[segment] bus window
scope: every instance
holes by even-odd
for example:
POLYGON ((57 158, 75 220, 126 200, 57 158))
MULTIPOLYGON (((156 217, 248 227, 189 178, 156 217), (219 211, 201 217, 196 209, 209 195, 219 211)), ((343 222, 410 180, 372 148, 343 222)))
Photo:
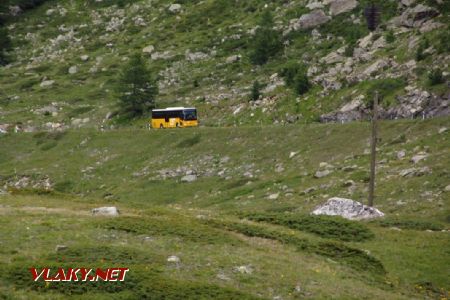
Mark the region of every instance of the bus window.
POLYGON ((195 109, 190 109, 192 110, 184 110, 184 117, 183 115, 184 120, 196 120, 197 118, 197 113, 195 109))

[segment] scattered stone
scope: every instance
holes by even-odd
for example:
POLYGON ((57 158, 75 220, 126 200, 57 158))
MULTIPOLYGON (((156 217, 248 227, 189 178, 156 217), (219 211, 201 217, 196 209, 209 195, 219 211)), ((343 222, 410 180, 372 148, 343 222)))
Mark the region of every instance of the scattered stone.
POLYGON ((306 194, 308 194, 313 192, 317 190, 316 189, 315 187, 311 187, 309 188, 308 188, 301 193, 306 194))
POLYGON ((146 54, 150 54, 153 53, 153 52, 155 49, 156 48, 152 45, 150 45, 148 46, 144 48, 143 48, 142 52, 146 54))
POLYGON ((88 61, 89 59, 89 55, 83 55, 79 57, 81 58, 80 59, 84 62, 88 61))
POLYGON ((226 63, 234 63, 240 61, 241 57, 240 55, 233 55, 226 58, 226 63))
POLYGON ((185 54, 185 56, 186 60, 194 62, 194 61, 198 61, 208 59, 209 57, 209 55, 205 53, 201 52, 190 52, 188 49, 185 54))
POLYGON ((53 80, 45 80, 41 82, 40 87, 44 88, 46 87, 50 87, 56 82, 53 80))
POLYGON ((17 16, 22 13, 22 10, 19 5, 18 7, 17 5, 15 6, 9 6, 9 12, 11 16, 17 16))
POLYGON ((383 217, 384 215, 382 212, 375 208, 364 205, 361 203, 350 199, 335 197, 328 200, 325 204, 317 207, 312 213, 314 215, 323 215, 340 216, 347 219, 354 220, 370 219, 374 218, 383 217))
POLYGON ((356 170, 358 168, 357 165, 353 165, 351 166, 347 166, 343 167, 343 168, 342 170, 346 172, 350 172, 356 170))
POLYGON ((188 183, 196 181, 198 179, 197 175, 193 174, 189 174, 185 176, 184 175, 181 179, 181 182, 184 182, 188 183))
POLYGON ((398 159, 402 159, 406 156, 406 152, 405 150, 402 150, 398 151, 396 155, 398 159))
POLYGON ((280 194, 279 193, 275 193, 268 196, 269 201, 270 200, 274 200, 278 199, 280 194))
POLYGON ((400 228, 396 227, 391 227, 388 229, 392 230, 397 231, 402 231, 400 228))
POLYGON ((117 216, 120 214, 119 210, 115 207, 102 207, 98 208, 94 208, 92 211, 93 216, 94 215, 105 216, 117 216))
POLYGON ((440 134, 444 133, 448 131, 448 128, 444 127, 443 127, 439 129, 438 133, 440 134))
POLYGON ((352 180, 348 180, 344 182, 343 186, 346 187, 354 186, 355 184, 356 183, 352 180))
POLYGON ((285 171, 285 167, 284 169, 283 164, 279 163, 280 164, 277 164, 275 168, 275 172, 280 173, 284 172, 285 171))
POLYGON ((79 71, 78 70, 77 66, 71 66, 68 71, 69 74, 75 74, 79 71))
POLYGON ((291 159, 295 156, 296 156, 298 152, 290 152, 289 157, 291 159))
POLYGON ((324 170, 322 171, 317 171, 314 175, 315 178, 321 178, 326 176, 332 173, 332 171, 328 170, 324 170))
POLYGON ((358 6, 358 1, 354 0, 337 0, 330 3, 330 14, 334 16, 342 13, 348 12, 352 10, 358 6))
POLYGON ((242 274, 251 274, 253 273, 253 269, 252 266, 248 265, 242 265, 244 266, 240 266, 234 267, 234 271, 237 272, 241 273, 242 274))
POLYGON ((450 192, 450 185, 447 185, 444 189, 445 192, 450 192))
POLYGON ((229 281, 232 279, 226 275, 222 273, 220 273, 216 275, 217 278, 224 281, 229 281))
POLYGON ((307 14, 302 15, 297 21, 297 19, 291 20, 290 28, 291 27, 295 30, 311 28, 318 26, 327 22, 332 18, 328 16, 321 9, 317 9, 307 14))
POLYGON ((419 154, 413 156, 410 161, 414 163, 415 164, 428 157, 428 154, 424 153, 425 152, 422 152, 418 153, 419 154))
POLYGON ((180 4, 174 3, 175 4, 171 4, 168 9, 171 13, 178 13, 180 12, 182 8, 180 4))
POLYGON ((57 252, 63 251, 68 249, 69 248, 65 245, 56 245, 55 250, 57 252))
POLYGON ((171 256, 170 255, 167 259, 167 262, 178 263, 181 261, 179 257, 174 255, 171 256))
POLYGON ((411 168, 403 170, 399 173, 400 176, 405 177, 422 176, 431 173, 431 169, 428 167, 424 167, 420 168, 411 168))
POLYGON ((401 4, 408 7, 412 5, 415 1, 416 0, 401 0, 401 4))

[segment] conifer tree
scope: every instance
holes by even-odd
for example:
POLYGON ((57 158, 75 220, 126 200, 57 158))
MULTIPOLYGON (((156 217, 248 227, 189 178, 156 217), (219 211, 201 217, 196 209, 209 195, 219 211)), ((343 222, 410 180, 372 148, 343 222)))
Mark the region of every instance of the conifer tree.
POLYGON ((145 61, 140 54, 136 54, 131 57, 129 61, 122 71, 119 78, 119 83, 117 87, 117 91, 120 107, 123 112, 130 117, 137 117, 145 114, 153 108, 155 107, 155 102, 158 91, 157 82, 145 61))

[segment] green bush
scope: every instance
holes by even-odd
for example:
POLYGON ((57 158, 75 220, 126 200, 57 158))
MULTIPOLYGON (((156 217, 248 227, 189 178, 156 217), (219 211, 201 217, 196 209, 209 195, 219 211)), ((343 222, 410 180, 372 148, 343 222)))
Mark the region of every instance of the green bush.
POLYGON ((122 217, 101 222, 99 225, 104 228, 110 230, 118 230, 134 234, 138 234, 166 236, 174 236, 186 241, 190 241, 199 243, 214 244, 226 243, 231 244, 237 243, 236 240, 227 234, 204 225, 197 221, 197 220, 185 218, 181 219, 177 216, 161 216, 159 217, 148 217, 144 218, 130 217, 122 217))
POLYGON ((261 88, 260 82, 256 80, 256 81, 253 82, 252 90, 251 91, 250 100, 256 101, 257 100, 258 100, 261 94, 260 92, 261 88))
POLYGON ((385 36, 387 44, 388 43, 393 43, 395 40, 395 36, 393 30, 389 30, 386 34, 385 36))
POLYGON ((424 60, 427 56, 426 52, 424 51, 430 47, 428 39, 424 38, 420 43, 416 51, 416 60, 419 61, 424 60))
POLYGON ((391 219, 383 219, 385 220, 375 221, 373 222, 383 227, 397 227, 402 229, 417 230, 425 230, 440 231, 446 228, 440 224, 421 220, 411 220, 391 219))
POLYGON ((428 80, 430 85, 435 85, 444 83, 445 81, 443 74, 441 69, 438 68, 433 70, 428 73, 428 80))
POLYGON ((264 213, 262 214, 251 214, 246 216, 248 219, 259 222, 266 222, 274 224, 286 226, 286 227, 315 234, 321 237, 335 239, 343 241, 356 241, 358 242, 368 240, 374 238, 374 235, 367 227, 360 223, 344 219, 340 217, 303 215, 295 214, 290 214, 264 213))
POLYGON ((447 30, 443 30, 443 32, 439 34, 438 39, 438 41, 437 50, 439 54, 448 53, 450 52, 450 31, 447 27, 447 30))
POLYGON ((379 98, 378 100, 380 105, 386 106, 389 102, 389 98, 394 97, 395 93, 404 88, 406 84, 406 80, 403 78, 387 78, 385 79, 371 80, 371 85, 368 89, 366 93, 366 104, 372 108, 375 95, 375 92, 378 92, 379 98))
POLYGON ((285 65, 281 70, 281 74, 284 78, 286 85, 291 88, 295 91, 297 95, 301 95, 306 93, 310 90, 311 85, 307 76, 307 70, 306 66, 299 64, 295 62, 290 62, 285 65))
POLYGON ((191 147, 199 143, 200 143, 201 139, 201 135, 199 134, 197 134, 192 137, 189 137, 179 142, 177 145, 178 148, 186 148, 191 147))
POLYGON ((279 231, 249 224, 223 221, 217 220, 207 220, 206 223, 212 226, 240 233, 252 237, 257 237, 276 240, 284 244, 295 246, 297 250, 312 253, 336 260, 336 261, 356 270, 378 275, 384 275, 386 272, 383 265, 380 261, 361 250, 346 246, 347 245, 337 242, 313 242, 306 239, 300 238, 292 234, 288 234, 280 232, 279 231))
POLYGON ((277 54, 282 48, 282 38, 281 34, 273 29, 274 24, 272 14, 267 10, 265 10, 261 17, 259 24, 260 27, 256 30, 255 36, 252 45, 253 50, 250 55, 250 59, 254 64, 261 65, 265 64, 269 59, 277 54))

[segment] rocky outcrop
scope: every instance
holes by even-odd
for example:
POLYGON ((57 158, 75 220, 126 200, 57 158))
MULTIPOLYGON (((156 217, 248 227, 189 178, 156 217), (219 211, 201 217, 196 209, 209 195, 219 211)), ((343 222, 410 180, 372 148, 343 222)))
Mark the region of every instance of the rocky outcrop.
POLYGON ((314 215, 321 215, 340 216, 347 219, 354 220, 358 220, 378 218, 384 216, 384 214, 376 208, 367 206, 359 202, 349 199, 334 197, 328 200, 325 204, 321 205, 315 209, 312 213, 314 215))
POLYGON ((318 26, 327 22, 332 18, 328 16, 320 9, 316 9, 318 10, 315 10, 310 13, 303 15, 298 19, 291 20, 290 24, 290 28, 294 30, 305 29, 312 28, 318 26))
POLYGON ((381 113, 381 117, 388 119, 411 118, 419 117, 426 118, 433 117, 450 115, 450 93, 448 93, 443 97, 439 97, 430 93, 429 92, 417 89, 412 89, 405 95, 396 97, 399 104, 381 113))
POLYGON ((412 8, 407 8, 400 16, 393 18, 390 22, 391 25, 399 27, 402 26, 412 28, 418 28, 427 21, 439 15, 439 12, 434 8, 420 4, 412 8))
POLYGON ((98 207, 100 208, 96 208, 92 209, 92 215, 101 216, 118 216, 120 213, 117 207, 98 207))
POLYGON ((358 1, 356 0, 337 0, 330 3, 330 14, 333 15, 338 15, 342 13, 348 12, 352 10, 358 6, 358 1))

